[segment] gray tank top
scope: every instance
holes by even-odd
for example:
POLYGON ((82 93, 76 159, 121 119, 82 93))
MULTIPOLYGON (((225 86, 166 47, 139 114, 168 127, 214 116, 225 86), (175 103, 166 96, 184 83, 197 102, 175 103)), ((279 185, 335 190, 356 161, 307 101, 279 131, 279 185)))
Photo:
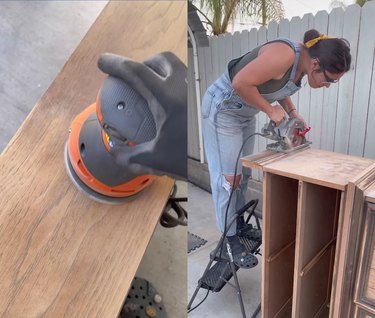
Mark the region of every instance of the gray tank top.
MULTIPOLYGON (((257 57, 259 52, 260 48, 266 44, 277 42, 282 42, 288 44, 296 53, 296 48, 294 44, 289 40, 285 39, 276 39, 278 40, 271 41, 257 47, 240 57, 230 61, 228 65, 228 69, 230 80, 232 81, 234 77, 240 70, 257 57)), ((296 55, 295 61, 294 63, 283 76, 281 79, 276 80, 272 79, 264 83, 257 86, 258 91, 262 94, 269 94, 274 92, 284 87, 287 82, 294 79, 295 71, 296 67, 298 63, 299 56, 296 55)), ((297 86, 300 86, 300 80, 297 84, 297 86)))

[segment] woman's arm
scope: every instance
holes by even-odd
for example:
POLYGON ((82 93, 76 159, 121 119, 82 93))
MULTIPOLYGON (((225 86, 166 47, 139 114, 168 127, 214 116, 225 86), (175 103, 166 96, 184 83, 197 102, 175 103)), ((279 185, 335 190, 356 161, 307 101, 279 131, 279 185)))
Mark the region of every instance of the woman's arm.
POLYGON ((290 118, 297 118, 303 122, 305 127, 309 127, 309 126, 304 119, 297 111, 295 106, 292 101, 290 97, 286 97, 285 99, 281 100, 278 101, 280 105, 284 108, 285 112, 287 113, 290 118))
POLYGON ((272 79, 276 80, 282 78, 284 75, 293 64, 295 54, 293 49, 285 43, 276 42, 265 45, 261 48, 257 57, 237 73, 232 80, 232 85, 237 94, 247 103, 260 110, 266 113, 277 125, 281 123, 285 116, 285 112, 279 105, 272 107, 260 94, 256 86, 264 83, 272 79))
POLYGON ((289 96, 281 100, 278 100, 278 102, 283 108, 290 118, 291 113, 294 111, 296 111, 296 108, 292 101, 290 97, 289 96))

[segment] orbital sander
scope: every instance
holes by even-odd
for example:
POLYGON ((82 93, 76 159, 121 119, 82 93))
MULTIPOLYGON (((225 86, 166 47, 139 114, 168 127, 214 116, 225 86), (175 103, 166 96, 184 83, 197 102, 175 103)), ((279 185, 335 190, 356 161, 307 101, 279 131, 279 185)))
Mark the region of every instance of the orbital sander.
MULTIPOLYGON (((148 101, 132 85, 121 78, 110 74, 104 81, 95 102, 78 114, 71 124, 69 131, 69 137, 65 147, 65 163, 68 174, 75 186, 94 200, 104 203, 117 204, 125 201, 137 194, 153 182, 157 175, 145 173, 151 169, 134 169, 134 165, 128 164, 123 159, 133 148, 152 143, 161 134, 158 130, 160 118, 155 118, 148 101)), ((153 69, 163 69, 164 65, 160 65, 153 69)), ((113 56, 118 59, 123 57, 113 56)), ((160 59, 161 63, 166 60, 160 59)))

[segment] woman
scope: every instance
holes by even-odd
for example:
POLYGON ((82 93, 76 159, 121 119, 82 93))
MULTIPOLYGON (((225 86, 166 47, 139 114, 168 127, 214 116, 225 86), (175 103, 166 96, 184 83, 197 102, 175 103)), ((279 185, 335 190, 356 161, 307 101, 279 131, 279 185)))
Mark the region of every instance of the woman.
MULTIPOLYGON (((306 32, 304 36, 304 43, 299 43, 286 39, 278 39, 267 43, 256 48, 239 58, 230 61, 224 74, 215 81, 208 89, 204 95, 202 105, 203 133, 205 149, 209 170, 212 193, 215 206, 217 223, 220 230, 224 232, 226 221, 226 212, 230 193, 233 187, 233 193, 227 217, 228 222, 233 216, 235 212, 245 204, 245 196, 250 169, 239 167, 236 178, 234 175, 237 157, 243 143, 249 136, 255 133, 256 122, 255 115, 261 110, 278 126, 287 115, 292 118, 299 118, 307 126, 303 118, 298 113, 290 97, 301 88, 301 80, 306 74, 308 83, 312 88, 329 87, 331 83, 336 83, 350 68, 351 59, 349 44, 345 39, 334 38, 323 35, 313 29, 306 32), (278 104, 271 106, 276 100, 278 104)), ((250 258, 246 257, 246 250, 239 240, 239 235, 246 236, 246 228, 239 228, 245 226, 233 224, 226 233, 236 264, 241 267, 249 267, 250 258)), ((252 154, 254 145, 254 138, 249 138, 244 145, 242 156, 252 154)))

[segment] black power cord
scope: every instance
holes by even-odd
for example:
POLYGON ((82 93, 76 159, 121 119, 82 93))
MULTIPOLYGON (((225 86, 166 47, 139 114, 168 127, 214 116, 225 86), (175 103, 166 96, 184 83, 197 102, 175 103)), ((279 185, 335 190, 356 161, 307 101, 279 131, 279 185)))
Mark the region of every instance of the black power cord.
POLYGON ((187 311, 188 314, 200 306, 207 298, 210 290, 208 289, 206 294, 204 298, 203 298, 201 302, 199 302, 196 306, 192 308, 187 311))
POLYGON ((163 227, 170 228, 178 226, 178 225, 187 226, 187 220, 188 216, 187 212, 180 204, 180 202, 187 202, 187 197, 178 198, 176 197, 177 187, 176 183, 173 188, 169 198, 166 205, 160 218, 160 223, 163 227), (171 214, 173 211, 175 215, 171 214))
MULTIPOLYGON (((247 137, 243 142, 237 156, 233 180, 233 184, 235 182, 237 175, 238 164, 244 147, 246 143, 251 139, 249 138, 255 137, 256 135, 260 136, 265 137, 265 135, 260 133, 254 133, 247 137)), ((225 237, 228 230, 227 225, 228 212, 229 210, 230 204, 233 194, 234 190, 235 190, 233 185, 232 185, 231 186, 231 191, 229 197, 225 215, 225 223, 223 235, 225 237)), ((220 249, 220 257, 221 257, 225 240, 223 240, 220 249)))

